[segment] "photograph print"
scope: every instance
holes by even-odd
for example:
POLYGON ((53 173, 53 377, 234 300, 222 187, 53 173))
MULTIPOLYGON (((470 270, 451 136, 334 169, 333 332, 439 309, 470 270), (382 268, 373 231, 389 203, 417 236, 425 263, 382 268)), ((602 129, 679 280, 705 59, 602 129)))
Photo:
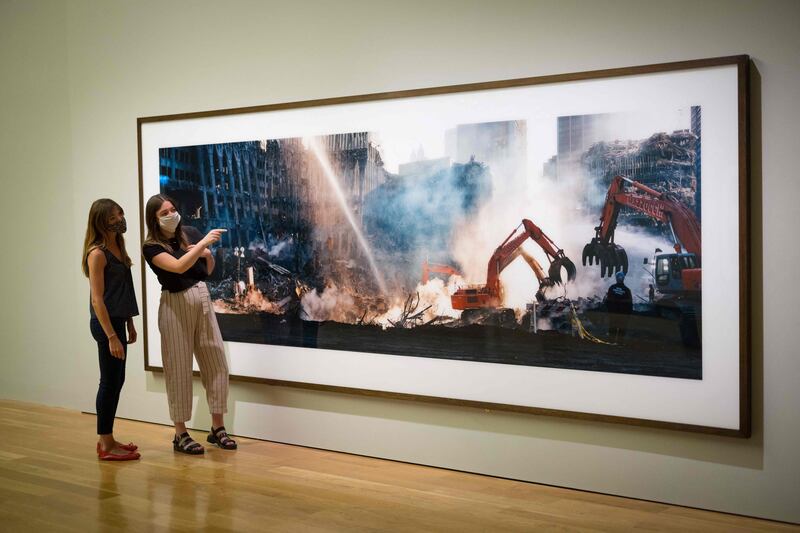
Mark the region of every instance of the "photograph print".
MULTIPOLYGON (((173 200, 185 223, 202 234, 217 228, 228 230, 213 251, 217 266, 207 282, 234 376, 470 402, 630 420, 661 421, 682 427, 719 428, 739 433, 746 410, 744 328, 746 263, 741 263, 743 215, 742 59, 724 59, 687 68, 643 69, 643 74, 554 83, 522 80, 254 108, 251 112, 215 112, 140 120, 143 195, 164 194, 173 200)), ((159 368, 160 356, 148 349, 148 368, 159 368)), ((148 292, 157 287, 145 272, 148 292)))
POLYGON ((429 126, 400 123, 379 131, 339 132, 318 136, 164 148, 160 149, 160 192, 174 199, 189 224, 204 233, 215 228, 227 228, 224 243, 216 249, 218 269, 208 283, 224 340, 344 350, 699 379, 702 375, 702 312, 700 294, 701 108, 653 109, 637 112, 564 116, 533 123, 525 119, 480 123, 453 123, 432 132, 429 126))

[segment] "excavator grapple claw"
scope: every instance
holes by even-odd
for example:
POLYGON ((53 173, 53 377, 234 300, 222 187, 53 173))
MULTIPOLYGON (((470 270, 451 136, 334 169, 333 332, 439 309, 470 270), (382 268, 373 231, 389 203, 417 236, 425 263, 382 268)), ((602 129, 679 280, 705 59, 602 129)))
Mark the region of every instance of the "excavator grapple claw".
POLYGON ((588 265, 593 265, 593 262, 596 257, 595 243, 595 239, 585 245, 582 252, 582 265, 586 266, 588 261, 588 265))
POLYGON ((588 261, 589 266, 595 264, 600 265, 604 252, 604 248, 597 238, 594 238, 584 246, 582 254, 582 263, 585 267, 588 261))
POLYGON ((600 273, 601 277, 611 277, 617 272, 621 271, 627 274, 629 265, 627 254, 621 246, 612 243, 604 244, 597 239, 592 239, 592 241, 585 246, 583 252, 583 264, 586 265, 588 260, 589 265, 596 264, 600 266, 600 273))
POLYGON ((567 281, 571 282, 575 280, 577 275, 577 270, 574 263, 566 256, 561 256, 552 261, 548 270, 549 277, 552 282, 559 285, 564 283, 561 273, 562 268, 567 272, 567 281))

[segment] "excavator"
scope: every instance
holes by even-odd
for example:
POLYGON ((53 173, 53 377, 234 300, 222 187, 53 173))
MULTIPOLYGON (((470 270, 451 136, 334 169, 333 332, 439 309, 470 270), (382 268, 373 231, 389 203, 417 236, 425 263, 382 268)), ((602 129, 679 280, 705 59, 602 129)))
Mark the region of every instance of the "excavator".
POLYGON ((454 275, 459 276, 463 275, 455 268, 449 265, 437 263, 431 263, 425 260, 422 265, 422 273, 421 282, 423 285, 428 283, 431 273, 438 273, 450 276, 454 275))
POLYGON ((655 308, 660 316, 678 321, 681 338, 686 345, 701 346, 701 231, 700 224, 692 210, 666 193, 659 192, 643 184, 618 175, 611 182, 595 236, 584 248, 582 254, 582 265, 599 264, 602 278, 620 271, 627 273, 629 267, 627 252, 613 240, 620 209, 626 206, 669 226, 672 237, 674 253, 661 253, 661 249, 656 249, 654 278, 656 291, 662 296, 655 301, 655 308), (625 190, 625 184, 632 186, 629 190, 625 190))
POLYGON ((692 297, 698 297, 701 289, 701 235, 700 224, 692 210, 666 193, 659 192, 643 184, 617 175, 611 182, 595 236, 584 248, 582 254, 582 264, 596 264, 600 266, 601 277, 611 276, 620 271, 627 273, 629 265, 626 250, 613 241, 619 213, 622 207, 628 207, 667 225, 672 235, 674 252, 655 255, 655 274, 656 288, 660 293, 692 297), (631 186, 632 190, 625 190, 625 183, 631 186))
POLYGON ((568 281, 574 281, 577 272, 574 264, 537 225, 525 218, 495 250, 488 263, 486 285, 460 288, 451 296, 452 307, 457 310, 466 311, 480 309, 501 309, 503 302, 503 292, 499 274, 520 255, 529 264, 540 283, 536 296, 537 300, 544 301, 544 289, 563 283, 562 268, 566 271, 568 281), (536 259, 522 249, 522 244, 529 238, 538 244, 546 254, 550 264, 547 275, 536 259))

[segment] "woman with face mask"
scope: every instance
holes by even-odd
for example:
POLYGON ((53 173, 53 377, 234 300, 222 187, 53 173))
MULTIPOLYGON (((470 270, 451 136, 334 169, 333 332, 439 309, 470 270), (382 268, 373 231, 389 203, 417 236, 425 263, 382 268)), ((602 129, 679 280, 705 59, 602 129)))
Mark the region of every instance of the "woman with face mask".
POLYGON ((134 460, 140 457, 135 443, 123 444, 116 441, 113 435, 113 424, 122 386, 124 382, 127 345, 136 342, 137 334, 132 317, 139 315, 131 272, 132 262, 126 251, 123 235, 127 228, 123 210, 117 203, 109 199, 99 199, 92 204, 89 213, 82 259, 82 269, 90 283, 90 330, 98 346, 100 373, 101 377, 96 399, 98 441, 96 451, 101 460, 134 460))
POLYGON ((197 359, 212 418, 212 426, 207 441, 227 450, 236 449, 237 443, 227 435, 222 418, 227 409, 228 383, 228 369, 221 335, 208 290, 204 282, 214 269, 215 261, 208 248, 220 240, 223 229, 212 230, 204 237, 194 228, 184 227, 174 202, 167 195, 155 195, 148 200, 145 209, 147 236, 143 248, 143 254, 162 287, 158 319, 161 342, 161 352, 167 391, 170 417, 175 426, 173 450, 193 455, 203 454, 205 449, 188 434, 185 423, 191 418, 192 404, 192 355, 197 359))

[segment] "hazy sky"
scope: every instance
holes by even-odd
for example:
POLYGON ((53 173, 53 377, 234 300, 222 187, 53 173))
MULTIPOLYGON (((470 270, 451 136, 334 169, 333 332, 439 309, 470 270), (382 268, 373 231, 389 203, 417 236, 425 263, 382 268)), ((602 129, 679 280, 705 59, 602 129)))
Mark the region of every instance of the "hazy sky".
MULTIPOLYGON (((376 132, 379 140, 381 153, 387 170, 396 174, 399 164, 408 162, 412 153, 422 146, 426 159, 445 157, 445 132, 463 122, 459 120, 457 112, 438 115, 422 117, 422 120, 399 116, 390 124, 376 132)), ((641 140, 659 131, 671 132, 678 129, 688 129, 690 124, 690 112, 689 108, 668 110, 654 109, 626 112, 614 114, 608 121, 609 128, 604 134, 605 140, 641 140)), ((526 114, 522 112, 514 119, 504 116, 496 120, 525 120, 527 124, 527 147, 529 170, 533 177, 540 175, 543 163, 556 153, 556 115, 526 114)))

